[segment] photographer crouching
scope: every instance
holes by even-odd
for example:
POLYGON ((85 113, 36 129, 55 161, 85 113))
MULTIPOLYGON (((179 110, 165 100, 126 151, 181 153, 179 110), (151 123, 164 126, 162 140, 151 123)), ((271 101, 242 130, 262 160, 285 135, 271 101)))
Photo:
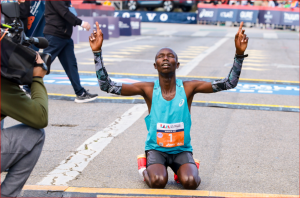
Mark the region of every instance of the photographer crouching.
MULTIPOLYGON (((23 187, 30 175, 40 156, 45 139, 45 133, 44 129, 48 124, 48 100, 47 91, 44 85, 43 79, 47 72, 46 60, 41 58, 40 54, 29 48, 24 45, 24 41, 20 43, 18 39, 22 36, 22 30, 17 24, 13 27, 6 24, 1 24, 2 29, 4 25, 10 28, 1 31, 1 172, 7 170, 7 174, 5 179, 1 185, 1 197, 17 197, 21 191, 23 187), (8 116, 22 123, 18 125, 2 129, 3 125, 3 119, 8 116), (32 94, 30 99, 20 88, 20 85, 30 85, 32 94)), ((4 7, 2 3, 2 8, 4 7)))

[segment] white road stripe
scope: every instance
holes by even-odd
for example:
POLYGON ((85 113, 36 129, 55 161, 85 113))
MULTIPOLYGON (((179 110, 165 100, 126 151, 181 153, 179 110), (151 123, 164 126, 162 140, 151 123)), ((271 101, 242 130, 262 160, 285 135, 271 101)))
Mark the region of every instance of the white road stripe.
POLYGON ((177 32, 179 31, 164 31, 157 34, 158 35, 170 36, 176 33, 177 32))
MULTIPOLYGON (((123 43, 132 42, 136 41, 137 40, 151 38, 149 37, 139 37, 141 38, 132 39, 123 41, 113 42, 114 43, 103 44, 103 47, 107 47, 123 43)), ((83 53, 89 51, 93 52, 92 51, 90 47, 80 50, 75 51, 75 54, 78 54, 83 53)))
POLYGON ((254 92, 256 90, 240 90, 240 92, 254 92))
POLYGON ((228 40, 230 39, 228 38, 224 38, 220 40, 211 47, 206 50, 200 54, 198 56, 188 63, 177 72, 178 75, 188 75, 195 67, 199 65, 200 62, 210 54, 220 47, 220 46, 228 40))
POLYGON ((36 185, 67 185, 68 182, 72 180, 81 173, 96 156, 117 136, 123 132, 139 119, 147 110, 147 106, 144 104, 137 104, 127 111, 120 117, 118 118, 111 124, 106 128, 100 131, 88 139, 74 152, 70 155, 63 161, 40 182, 36 185))
POLYGON ((232 32, 228 33, 225 35, 225 37, 234 38, 236 33, 232 32))
POLYGON ((278 37, 276 33, 263 33, 263 38, 272 39, 278 39, 278 37))
POLYGON ((203 37, 208 35, 210 32, 208 31, 198 31, 200 32, 196 32, 190 36, 195 36, 195 37, 199 36, 203 37))

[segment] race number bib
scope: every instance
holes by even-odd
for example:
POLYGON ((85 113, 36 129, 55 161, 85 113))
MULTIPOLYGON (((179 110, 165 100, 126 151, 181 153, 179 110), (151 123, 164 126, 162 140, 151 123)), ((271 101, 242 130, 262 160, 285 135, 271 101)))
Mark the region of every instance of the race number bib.
POLYGON ((184 123, 182 122, 178 123, 174 123, 170 124, 162 123, 157 123, 157 144, 162 147, 172 147, 183 146, 184 144, 184 123))

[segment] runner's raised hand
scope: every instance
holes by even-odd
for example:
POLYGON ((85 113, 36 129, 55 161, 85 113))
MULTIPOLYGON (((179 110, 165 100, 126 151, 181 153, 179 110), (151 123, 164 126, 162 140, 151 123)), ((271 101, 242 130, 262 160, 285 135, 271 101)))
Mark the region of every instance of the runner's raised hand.
POLYGON ((239 29, 236 35, 235 36, 235 40, 236 54, 241 55, 243 55, 245 50, 246 50, 249 38, 248 38, 246 34, 244 34, 245 30, 241 28, 243 27, 243 23, 243 21, 242 23, 241 21, 239 29))
POLYGON ((102 46, 103 40, 103 34, 100 28, 99 29, 99 24, 98 22, 94 23, 96 24, 96 32, 94 29, 94 34, 93 32, 89 38, 89 40, 92 51, 100 51, 102 46))

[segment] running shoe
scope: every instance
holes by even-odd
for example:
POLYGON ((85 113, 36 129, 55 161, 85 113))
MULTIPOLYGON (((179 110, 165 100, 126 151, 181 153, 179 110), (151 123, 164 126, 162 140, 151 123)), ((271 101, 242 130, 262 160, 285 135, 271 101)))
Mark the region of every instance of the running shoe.
MULTIPOLYGON (((194 159, 196 165, 198 170, 199 170, 200 166, 200 161, 196 159, 194 159)), ((178 177, 174 172, 174 179, 179 185, 180 183, 180 182, 178 177)))
POLYGON ((78 96, 75 98, 75 102, 78 103, 84 103, 92 101, 96 99, 97 99, 98 94, 92 94, 88 92, 90 90, 85 90, 81 96, 76 95, 78 96))

